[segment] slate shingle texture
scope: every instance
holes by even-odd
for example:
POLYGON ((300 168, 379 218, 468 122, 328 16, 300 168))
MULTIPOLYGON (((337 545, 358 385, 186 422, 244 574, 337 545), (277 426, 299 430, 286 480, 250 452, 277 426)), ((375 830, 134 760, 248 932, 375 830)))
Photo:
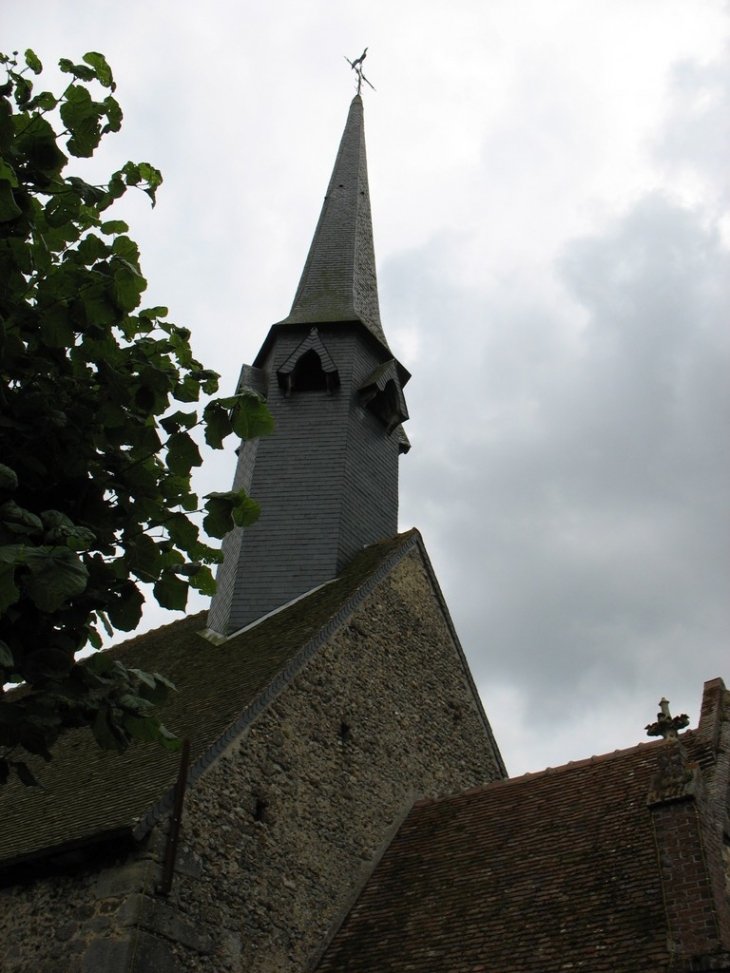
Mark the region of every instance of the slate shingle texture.
POLYGON ((387 350, 387 343, 380 320, 367 169, 362 99, 358 94, 352 102, 320 217, 290 313, 283 324, 322 324, 326 322, 361 321, 387 350))
POLYGON ((240 453, 236 483, 245 484, 249 469, 251 495, 262 502, 262 514, 256 525, 231 531, 224 543, 225 560, 217 576, 219 588, 212 602, 209 624, 215 631, 229 635, 306 591, 337 576, 362 547, 393 536, 397 529, 399 440, 359 403, 358 389, 380 362, 371 342, 363 341, 360 328, 331 327, 318 329, 318 337, 339 372, 340 385, 331 395, 325 390, 312 390, 286 395, 276 380, 276 372, 308 345, 308 333, 292 326, 279 331, 262 369, 269 377, 269 408, 277 426, 273 434, 255 442, 255 462, 248 442, 240 453))

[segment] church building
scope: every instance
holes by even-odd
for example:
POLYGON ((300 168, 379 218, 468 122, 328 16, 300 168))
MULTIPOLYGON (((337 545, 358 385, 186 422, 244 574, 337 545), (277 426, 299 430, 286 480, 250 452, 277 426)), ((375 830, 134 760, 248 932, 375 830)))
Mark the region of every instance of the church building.
POLYGON ((177 687, 160 717, 185 743, 182 755, 138 743, 121 755, 100 750, 88 731, 69 731, 57 744, 52 763, 37 769, 46 789, 22 789, 17 781, 0 790, 0 969, 6 973, 246 973, 437 971, 714 971, 730 971, 730 694, 719 679, 706 684, 699 728, 616 753, 509 780, 419 531, 398 532, 398 464, 410 445, 405 431, 407 368, 392 354, 380 319, 361 96, 352 101, 320 217, 289 316, 273 326, 252 364, 242 366, 240 385, 264 394, 277 426, 272 436, 240 444, 234 487, 245 487, 263 506, 259 522, 229 534, 211 608, 108 649, 112 657, 171 678, 177 687))

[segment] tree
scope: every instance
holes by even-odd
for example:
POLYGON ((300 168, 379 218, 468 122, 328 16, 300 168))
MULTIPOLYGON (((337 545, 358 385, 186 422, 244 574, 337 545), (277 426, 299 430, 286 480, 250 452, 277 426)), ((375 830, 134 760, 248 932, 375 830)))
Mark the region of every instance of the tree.
MULTIPOLYGON (((168 609, 183 609, 191 586, 209 595, 215 588, 210 566, 222 556, 202 540, 192 515, 201 505, 191 489, 191 470, 202 462, 192 429, 201 426, 208 444, 217 449, 231 432, 245 439, 270 432, 273 422, 261 397, 251 390, 196 406, 201 395, 216 393, 219 377, 192 357, 189 331, 168 322, 165 307, 139 308, 146 281, 140 269, 139 253, 125 223, 108 215, 113 204, 132 186, 146 193, 154 205, 162 174, 148 163, 127 163, 100 186, 66 173, 69 156, 91 157, 105 134, 120 130, 122 118, 111 70, 101 53, 87 53, 79 65, 63 58, 58 64, 71 81, 59 97, 46 90, 34 95, 32 76, 42 73, 41 61, 28 49, 21 66, 16 56, 0 55, 7 76, 0 89, 0 554, 0 686, 19 681, 26 685, 8 695, 0 687, 0 782, 14 770, 25 784, 37 783, 23 759, 23 750, 51 760, 51 747, 64 728, 89 726, 101 746, 121 750, 135 738, 175 748, 179 743, 152 712, 171 686, 163 675, 128 668, 100 653, 81 665, 75 656, 85 646, 101 647, 100 630, 133 630, 139 623, 144 596, 139 584, 152 583, 155 600, 168 609)), ((235 525, 250 525, 258 515, 258 506, 241 491, 205 497, 203 527, 218 539, 235 525)))

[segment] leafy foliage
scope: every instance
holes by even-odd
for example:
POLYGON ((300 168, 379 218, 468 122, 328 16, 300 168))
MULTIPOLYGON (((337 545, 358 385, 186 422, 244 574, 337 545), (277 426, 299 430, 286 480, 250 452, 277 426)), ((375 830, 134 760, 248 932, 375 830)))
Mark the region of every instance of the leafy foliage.
MULTIPOLYGON (((64 727, 89 726, 101 746, 121 750, 135 738, 175 747, 177 742, 152 712, 172 686, 163 676, 130 669, 102 654, 80 666, 74 657, 87 643, 100 648, 100 629, 131 631, 138 624, 144 599, 139 583, 151 582, 156 600, 166 608, 184 609, 190 586, 210 595, 215 588, 210 566, 221 558, 202 538, 190 515, 201 506, 191 487, 191 470, 202 462, 190 430, 202 425, 207 443, 217 449, 232 432, 247 438, 271 432, 272 420, 260 395, 250 390, 197 407, 200 395, 216 393, 219 377, 192 357, 189 331, 167 321, 166 307, 139 308, 147 283, 140 269, 139 252, 124 222, 107 215, 114 202, 135 186, 154 202, 163 177, 150 163, 127 163, 100 186, 65 173, 70 156, 91 157, 105 134, 118 131, 122 121, 112 73, 102 54, 89 52, 79 65, 62 58, 59 66, 71 81, 59 97, 46 90, 35 95, 31 76, 42 72, 40 59, 29 49, 21 67, 16 57, 0 56, 7 77, 0 87, 0 598, 0 683, 23 682, 27 685, 9 696, 0 689, 0 783, 14 770, 26 785, 36 781, 22 758, 22 750, 50 759, 50 749, 64 727)), ((235 524, 251 524, 259 508, 244 492, 211 494, 204 504, 207 534, 220 538, 235 524)))

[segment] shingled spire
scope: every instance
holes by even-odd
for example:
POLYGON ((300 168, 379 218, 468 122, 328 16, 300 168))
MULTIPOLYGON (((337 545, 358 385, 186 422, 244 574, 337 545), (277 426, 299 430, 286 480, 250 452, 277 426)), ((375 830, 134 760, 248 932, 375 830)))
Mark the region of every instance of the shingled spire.
POLYGON ((362 98, 358 95, 353 99, 319 220, 289 316, 282 323, 312 324, 359 321, 387 348, 387 343, 380 320, 368 180, 362 98))
POLYGON ((234 489, 245 488, 262 504, 262 517, 253 527, 231 531, 224 543, 225 560, 218 573, 218 588, 209 613, 209 629, 228 636, 339 574, 361 548, 394 535, 397 530, 398 488, 398 456, 410 447, 401 425, 408 417, 402 388, 411 376, 390 352, 380 321, 368 185, 362 101, 358 94, 352 101, 324 204, 289 317, 272 327, 253 365, 242 368, 241 384, 254 387, 265 395, 277 426, 274 436, 241 445, 234 489))

